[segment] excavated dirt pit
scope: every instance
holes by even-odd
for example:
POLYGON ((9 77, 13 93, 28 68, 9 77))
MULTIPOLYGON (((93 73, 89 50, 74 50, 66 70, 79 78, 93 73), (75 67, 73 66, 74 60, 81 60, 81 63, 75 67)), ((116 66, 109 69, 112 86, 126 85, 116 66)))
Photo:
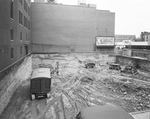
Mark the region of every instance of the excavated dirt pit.
POLYGON ((88 106, 97 105, 104 105, 107 103, 109 103, 120 106, 128 112, 142 111, 150 109, 150 77, 149 73, 138 70, 138 73, 134 74, 135 75, 129 74, 125 74, 115 70, 110 70, 109 67, 108 62, 114 62, 114 57, 109 57, 108 55, 94 54, 65 54, 61 55, 57 54, 49 55, 33 55, 33 69, 40 67, 49 67, 52 72, 52 78, 51 97, 48 99, 37 99, 33 101, 30 100, 30 79, 28 79, 21 84, 17 89, 10 101, 10 102, 1 115, 0 119, 74 119, 77 113, 82 109, 88 106), (96 63, 95 68, 85 68, 85 63, 92 62, 96 63), (59 62, 59 75, 57 75, 55 70, 56 62, 59 62))

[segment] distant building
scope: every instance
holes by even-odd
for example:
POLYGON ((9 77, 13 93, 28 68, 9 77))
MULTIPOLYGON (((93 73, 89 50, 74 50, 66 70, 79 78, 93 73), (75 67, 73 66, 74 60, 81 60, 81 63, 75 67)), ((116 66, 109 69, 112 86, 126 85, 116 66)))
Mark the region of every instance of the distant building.
POLYGON ((148 45, 150 45, 150 33, 148 36, 148 45))
POLYGON ((144 41, 148 41, 150 33, 150 32, 141 32, 141 33, 140 37, 141 35, 141 40, 144 41))
POLYGON ((1 0, 0 3, 0 70, 4 69, 5 68, 18 60, 29 53, 30 52, 31 34, 31 11, 31 4, 30 0, 1 0))
POLYGON ((115 35, 115 42, 121 42, 129 40, 130 41, 134 41, 136 38, 136 36, 134 35, 115 35))
POLYGON ((86 0, 78 0, 78 5, 86 5, 86 0))
POLYGON ((115 13, 113 13, 109 11, 102 10, 98 10, 94 7, 87 7, 68 5, 60 5, 46 4, 32 3, 32 51, 35 52, 92 52, 94 51, 96 46, 96 42, 95 41, 97 36, 99 37, 103 36, 107 37, 108 36, 114 37, 115 21, 115 13))
POLYGON ((45 0, 34 0, 34 2, 45 3, 47 1, 45 0))
POLYGON ((103 47, 106 43, 107 48, 109 45, 114 46, 114 41, 115 19, 115 13, 109 11, 103 10, 97 10, 95 5, 90 4, 86 4, 86 0, 80 1, 80 5, 76 6, 55 4, 57 0, 34 0, 31 5, 31 0, 1 0, 0 3, 0 46, 0 71, 1 71, 19 60, 25 56, 32 51, 33 52, 91 52, 95 51, 96 47, 96 39, 99 39, 98 47, 103 47), (31 45, 31 38, 32 40, 32 48, 31 45), (32 19, 30 18, 32 13, 32 19))

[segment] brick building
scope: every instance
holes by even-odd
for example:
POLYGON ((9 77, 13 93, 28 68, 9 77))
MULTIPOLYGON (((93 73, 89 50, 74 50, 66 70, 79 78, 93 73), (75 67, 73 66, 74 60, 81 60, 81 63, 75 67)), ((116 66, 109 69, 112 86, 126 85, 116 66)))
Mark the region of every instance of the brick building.
POLYGON ((31 4, 30 0, 1 0, 0 3, 0 44, 0 70, 4 69, 5 68, 18 60, 30 52, 31 34, 30 30, 31 26, 30 27, 31 21, 30 17, 31 15, 31 4))
POLYGON ((51 4, 47 4, 35 2, 36 3, 32 3, 32 48, 33 52, 49 52, 53 51, 58 52, 92 52, 94 51, 96 46, 95 45, 96 36, 109 36, 114 37, 115 21, 115 13, 109 12, 111 11, 102 10, 98 10, 94 7, 85 6, 61 5, 51 4))
POLYGON ((1 38, 0 47, 0 71, 2 71, 9 66, 13 64, 32 51, 33 52, 91 52, 95 51, 95 41, 97 36, 110 36, 114 37, 114 30, 115 14, 109 11, 101 10, 97 10, 95 6, 91 5, 82 6, 78 6, 62 5, 54 3, 55 4, 44 2, 48 0, 40 0, 42 1, 37 0, 31 5, 31 0, 0 0, 0 40, 1 38), (30 18, 32 14, 32 19, 30 18))

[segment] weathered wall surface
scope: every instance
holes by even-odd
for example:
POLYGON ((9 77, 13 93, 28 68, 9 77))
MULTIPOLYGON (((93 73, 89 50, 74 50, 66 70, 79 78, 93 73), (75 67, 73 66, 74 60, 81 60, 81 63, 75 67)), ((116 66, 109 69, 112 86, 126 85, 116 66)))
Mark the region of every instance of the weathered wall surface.
POLYGON ((29 78, 31 74, 32 70, 32 58, 30 57, 26 57, 28 58, 25 58, 21 65, 17 67, 10 73, 6 76, 0 81, 0 115, 4 109, 7 105, 9 103, 10 99, 14 92, 21 82, 29 78))
POLYGON ((116 56, 116 62, 117 62, 123 65, 134 65, 135 63, 135 61, 130 58, 122 56, 116 56))
POLYGON ((141 69, 145 70, 150 71, 150 61, 139 59, 132 58, 128 57, 120 56, 116 56, 116 62, 117 62, 123 65, 129 65, 138 66, 136 65, 140 66, 141 69))
MULTIPOLYGON (((79 52, 85 52, 94 51, 95 40, 96 32, 96 9, 94 8, 76 6, 58 5, 47 4, 37 3, 32 3, 32 43, 38 44, 42 44, 57 45, 68 46, 70 51, 79 52)), ((36 50, 35 47, 32 47, 33 51, 36 50)), ((63 49, 59 49, 59 51, 63 51, 63 49)), ((65 47, 64 50, 66 50, 65 47)))
POLYGON ((150 71, 150 61, 143 60, 139 60, 139 62, 138 63, 141 69, 146 69, 144 70, 150 71))
POLYGON ((105 10, 97 10, 97 27, 96 28, 97 32, 97 36, 114 36, 115 32, 114 28, 115 30, 115 13, 105 10))

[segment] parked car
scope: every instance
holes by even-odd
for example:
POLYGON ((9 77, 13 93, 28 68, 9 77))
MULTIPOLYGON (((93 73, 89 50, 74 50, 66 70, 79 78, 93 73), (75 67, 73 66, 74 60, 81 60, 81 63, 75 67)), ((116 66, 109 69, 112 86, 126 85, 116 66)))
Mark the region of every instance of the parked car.
POLYGON ((121 70, 121 68, 120 64, 112 63, 110 64, 109 65, 109 69, 121 70))
POLYGON ((86 63, 85 66, 85 68, 94 68, 95 67, 95 63, 89 62, 91 63, 86 63))
POLYGON ((31 100, 33 100, 37 98, 46 97, 50 97, 51 85, 51 76, 50 69, 48 68, 37 68, 39 69, 35 69, 32 74, 30 84, 31 100))
POLYGON ((121 72, 126 73, 128 73, 133 74, 137 72, 137 71, 136 67, 132 66, 125 66, 125 68, 121 70, 121 72))
POLYGON ((113 105, 110 105, 106 104, 108 105, 98 106, 88 107, 83 109, 77 114, 76 119, 134 119, 133 117, 121 108, 113 105))

